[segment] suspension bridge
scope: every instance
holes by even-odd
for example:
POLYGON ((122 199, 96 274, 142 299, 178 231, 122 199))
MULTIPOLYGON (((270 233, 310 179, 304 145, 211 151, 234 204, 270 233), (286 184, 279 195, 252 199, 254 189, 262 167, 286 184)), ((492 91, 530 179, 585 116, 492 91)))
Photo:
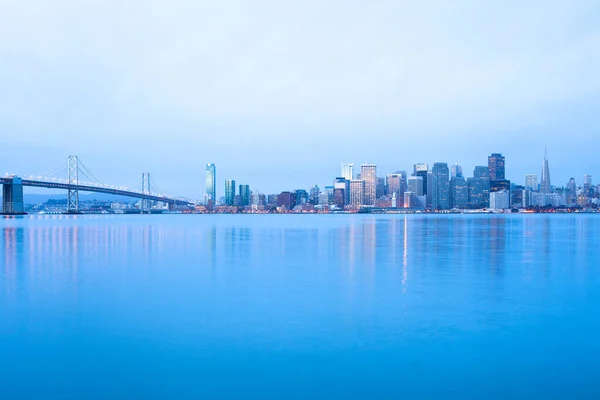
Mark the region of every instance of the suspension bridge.
POLYGON ((3 185, 2 214, 24 214, 23 193, 23 187, 37 187, 53 189, 62 189, 67 191, 67 213, 79 213, 79 192, 93 192, 124 196, 141 199, 141 212, 150 211, 151 202, 163 202, 172 210, 179 206, 189 206, 195 204, 193 200, 187 198, 168 195, 161 191, 152 178, 149 172, 144 172, 129 186, 118 186, 106 184, 98 179, 94 175, 77 156, 69 156, 66 162, 62 162, 52 170, 43 175, 37 176, 30 176, 26 178, 13 175, 0 176, 0 184, 3 185), (136 189, 135 184, 139 185, 136 189))

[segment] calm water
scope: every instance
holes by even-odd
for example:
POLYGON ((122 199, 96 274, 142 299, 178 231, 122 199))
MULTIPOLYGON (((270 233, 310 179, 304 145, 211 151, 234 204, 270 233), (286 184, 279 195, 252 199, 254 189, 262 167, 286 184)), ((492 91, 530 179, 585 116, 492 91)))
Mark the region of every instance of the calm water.
POLYGON ((464 216, 281 216, 269 215, 211 216, 159 215, 0 219, 0 398, 462 398, 600 398, 600 215, 464 216))

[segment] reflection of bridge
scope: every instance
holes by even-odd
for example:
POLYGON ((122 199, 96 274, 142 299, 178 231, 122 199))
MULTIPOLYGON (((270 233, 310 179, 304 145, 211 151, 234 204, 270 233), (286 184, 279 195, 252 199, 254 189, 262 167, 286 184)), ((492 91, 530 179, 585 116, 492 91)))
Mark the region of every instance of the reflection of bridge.
POLYGON ((35 177, 30 175, 26 180, 14 175, 10 176, 0 177, 0 182, 3 186, 2 214, 24 214, 23 194, 23 186, 48 188, 53 189, 63 189, 67 191, 67 211, 71 213, 79 213, 79 191, 102 193, 125 196, 142 199, 141 211, 148 211, 150 207, 150 201, 165 202, 171 210, 178 206, 194 205, 193 201, 185 198, 166 195, 161 192, 147 172, 142 174, 140 190, 127 187, 119 187, 105 184, 99 181, 81 162, 77 156, 69 156, 67 163, 63 163, 45 175, 35 177), (57 173, 67 171, 67 179, 56 178, 57 173), (85 181, 80 180, 80 176, 86 179, 85 181))

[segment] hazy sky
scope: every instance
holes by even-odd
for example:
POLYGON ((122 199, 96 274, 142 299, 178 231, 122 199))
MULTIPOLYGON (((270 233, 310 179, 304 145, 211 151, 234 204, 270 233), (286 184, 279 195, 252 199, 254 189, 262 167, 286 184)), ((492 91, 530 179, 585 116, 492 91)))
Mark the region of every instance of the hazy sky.
POLYGON ((45 173, 71 154, 77 154, 98 177, 107 183, 127 184, 147 169, 165 191, 200 199, 204 189, 204 164, 216 163, 219 195, 223 195, 223 180, 231 178, 267 193, 317 184, 322 187, 340 173, 340 162, 377 163, 379 175, 401 169, 410 170, 415 162, 459 161, 469 176, 475 165, 486 164, 490 152, 505 153, 508 178, 521 184, 525 173, 540 173, 544 146, 548 148, 553 183, 562 184, 573 175, 579 184, 585 172, 600 177, 598 154, 600 142, 600 1, 481 1, 477 0, 409 1, 320 0, 118 1, 0 0, 0 171, 24 175, 45 173))

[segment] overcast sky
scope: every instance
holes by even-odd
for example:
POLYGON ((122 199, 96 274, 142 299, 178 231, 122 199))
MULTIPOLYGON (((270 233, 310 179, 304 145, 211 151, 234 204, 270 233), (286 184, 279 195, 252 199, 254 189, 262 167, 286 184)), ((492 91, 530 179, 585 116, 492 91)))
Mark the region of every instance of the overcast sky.
POLYGON ((339 173, 341 161, 378 164, 378 175, 399 170, 411 170, 414 162, 460 162, 469 176, 475 165, 486 164, 490 152, 505 153, 508 178, 522 184, 526 173, 540 173, 545 145, 548 149, 553 184, 562 184, 573 175, 580 185, 584 172, 600 177, 598 154, 600 142, 600 1, 484 1, 474 0, 412 1, 319 0, 119 1, 0 0, 0 171, 25 175, 46 173, 71 154, 77 154, 100 180, 113 184, 128 184, 147 169, 164 191, 201 199, 204 188, 204 165, 209 162, 217 164, 218 194, 223 195, 223 180, 230 178, 267 193, 318 184, 327 186, 339 173))

